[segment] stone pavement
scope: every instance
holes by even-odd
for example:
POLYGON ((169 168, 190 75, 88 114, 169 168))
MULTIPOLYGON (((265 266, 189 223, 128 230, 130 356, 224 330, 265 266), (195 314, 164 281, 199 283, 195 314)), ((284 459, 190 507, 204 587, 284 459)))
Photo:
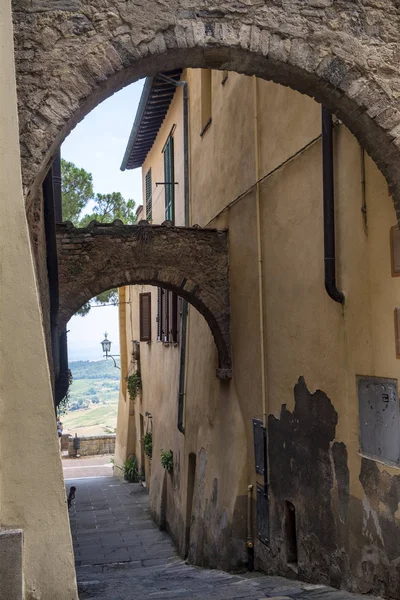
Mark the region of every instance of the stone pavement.
POLYGON ((67 481, 67 493, 71 484, 77 486, 76 499, 70 511, 71 527, 74 545, 80 600, 137 600, 146 599, 214 600, 230 599, 243 600, 272 598, 282 600, 362 600, 358 596, 321 585, 311 585, 278 577, 269 577, 256 573, 240 575, 234 575, 215 570, 208 570, 187 565, 178 556, 169 536, 158 529, 149 516, 147 492, 139 485, 126 483, 110 477, 72 480, 67 481))

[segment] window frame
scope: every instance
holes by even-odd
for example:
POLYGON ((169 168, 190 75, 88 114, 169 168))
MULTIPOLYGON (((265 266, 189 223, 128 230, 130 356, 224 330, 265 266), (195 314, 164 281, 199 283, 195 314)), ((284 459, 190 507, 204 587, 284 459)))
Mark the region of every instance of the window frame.
POLYGON ((164 159, 164 177, 165 199, 165 220, 170 220, 173 224, 175 221, 175 179, 174 156, 174 139, 171 133, 169 135, 163 149, 164 159))

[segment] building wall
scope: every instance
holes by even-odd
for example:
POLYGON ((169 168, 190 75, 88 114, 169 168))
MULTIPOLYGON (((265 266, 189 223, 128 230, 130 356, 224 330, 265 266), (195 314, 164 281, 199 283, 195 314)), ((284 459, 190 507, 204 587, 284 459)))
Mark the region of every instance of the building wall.
MULTIPOLYGON (((263 478, 255 473, 252 421, 254 416, 267 423, 270 536, 269 545, 256 540, 256 565, 267 571, 395 597, 400 597, 397 568, 398 546, 398 469, 360 455, 357 374, 398 379, 400 372, 396 356, 393 314, 400 293, 400 280, 391 276, 389 232, 397 220, 384 178, 347 129, 338 122, 334 134, 336 214, 337 280, 347 299, 344 306, 331 301, 324 288, 321 121, 320 108, 312 99, 277 85, 230 73, 224 84, 222 72, 212 73, 212 121, 205 133, 201 134, 201 73, 187 70, 190 101, 190 189, 191 223, 229 228, 233 378, 229 383, 215 379, 216 350, 205 320, 191 307, 189 313, 184 435, 177 430, 178 348, 164 347, 161 343, 141 344, 142 395, 136 404, 136 430, 140 414, 152 413, 153 451, 149 496, 155 520, 169 528, 182 554, 197 564, 233 568, 245 564, 247 485, 263 484, 263 478), (298 565, 288 564, 288 502, 295 507, 298 565), (159 459, 161 448, 174 451, 174 471, 171 476, 162 470, 159 459), (190 453, 196 455, 193 500, 190 496, 190 453), (367 225, 361 209, 365 200, 367 208, 367 225)), ((177 96, 142 170, 158 163, 171 121, 179 121, 177 96)), ((138 333, 137 295, 141 290, 130 288, 132 314, 127 323, 128 337, 138 333)), ((152 293, 154 324, 156 292, 152 293)), ((183 162, 176 149, 176 163, 183 162)))
POLYGON ((22 528, 24 535, 23 558, 23 575, 26 600, 69 600, 77 598, 73 556, 50 379, 43 326, 35 274, 26 220, 21 180, 18 134, 16 87, 13 60, 13 45, 10 4, 8 1, 0 3, 0 152, 0 191, 2 211, 0 242, 1 285, 0 308, 0 528, 22 528))

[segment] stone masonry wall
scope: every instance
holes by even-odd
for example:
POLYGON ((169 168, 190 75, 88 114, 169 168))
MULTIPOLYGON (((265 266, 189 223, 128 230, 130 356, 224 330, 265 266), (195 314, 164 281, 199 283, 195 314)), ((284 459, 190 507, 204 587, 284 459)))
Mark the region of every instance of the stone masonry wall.
POLYGON ((60 327, 64 326, 77 310, 93 297, 106 290, 124 285, 145 284, 159 285, 173 291, 190 302, 206 319, 213 334, 219 353, 219 365, 218 376, 222 378, 230 377, 231 361, 230 330, 229 266, 228 261, 227 232, 210 229, 174 227, 169 224, 151 226, 145 221, 135 226, 125 226, 118 220, 111 224, 101 224, 94 222, 86 228, 76 229, 69 223, 57 226, 57 235, 60 289, 60 327))
POLYGON ((353 133, 373 158, 386 177, 398 208, 400 196, 400 73, 398 67, 400 52, 400 7, 397 0, 288 0, 284 2, 275 0, 169 0, 29 0, 13 0, 19 104, 21 153, 25 193, 29 203, 42 179, 53 155, 69 131, 96 105, 110 95, 138 78, 176 67, 198 67, 230 70, 276 81, 314 97, 337 115, 353 133))
MULTIPOLYGON (((77 453, 81 456, 86 456, 108 454, 113 454, 115 450, 115 444, 116 434, 108 434, 110 435, 92 436, 83 436, 79 438, 80 442, 80 447, 77 453)), ((74 446, 74 437, 69 437, 68 453, 70 457, 75 457, 76 453, 74 446)))

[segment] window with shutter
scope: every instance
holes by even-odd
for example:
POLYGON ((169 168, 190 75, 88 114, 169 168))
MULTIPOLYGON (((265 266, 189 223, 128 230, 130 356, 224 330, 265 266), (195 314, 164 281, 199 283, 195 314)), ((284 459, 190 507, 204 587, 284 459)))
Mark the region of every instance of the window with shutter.
POLYGON ((174 181, 175 177, 174 170, 174 141, 171 135, 168 138, 164 148, 164 170, 165 204, 165 219, 174 222, 174 200, 175 188, 174 181))
POLYGON ((164 343, 169 343, 169 294, 168 290, 163 290, 162 300, 163 298, 162 307, 163 316, 162 323, 162 339, 164 343))
POLYGON ((157 292, 157 341, 162 341, 163 337, 163 289, 160 287, 158 287, 157 292))
POLYGON ((177 343, 178 339, 178 297, 175 293, 171 292, 169 294, 169 331, 170 341, 173 343, 177 343))
POLYGON ((142 293, 139 295, 140 323, 140 341, 151 341, 151 292, 147 293, 142 293))
POLYGON ((145 179, 145 183, 146 205, 146 219, 149 221, 153 220, 152 219, 152 181, 151 168, 150 168, 146 175, 145 179))

